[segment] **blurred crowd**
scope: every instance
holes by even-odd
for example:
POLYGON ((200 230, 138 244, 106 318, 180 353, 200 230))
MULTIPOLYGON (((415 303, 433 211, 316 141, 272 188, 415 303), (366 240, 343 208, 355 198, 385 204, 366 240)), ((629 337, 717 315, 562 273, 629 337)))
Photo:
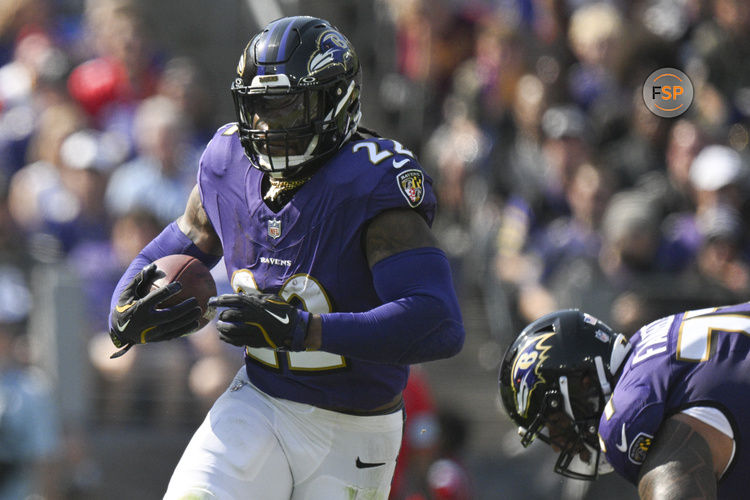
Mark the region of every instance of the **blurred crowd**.
POLYGON ((748 144, 750 121, 750 4, 741 0, 642 0, 638 1, 534 0, 483 2, 431 2, 413 0, 387 2, 395 19, 401 95, 420 94, 420 110, 404 105, 395 115, 422 112, 421 128, 411 142, 421 143, 422 161, 435 176, 441 210, 440 227, 443 241, 461 272, 462 285, 478 291, 486 304, 492 338, 502 345, 524 324, 556 308, 583 307, 628 334, 646 322, 673 311, 747 299, 750 286, 748 226, 750 222, 748 144), (696 93, 689 111, 676 119, 659 118, 647 110, 641 93, 648 74, 663 67, 680 68, 689 76, 696 93))
MULTIPOLYGON (((195 424, 235 373, 239 357, 209 332, 110 361, 113 348, 106 332, 110 297, 118 278, 134 257, 168 223, 180 215, 195 180, 199 155, 218 124, 212 122, 209 92, 194 61, 168 55, 153 44, 137 1, 113 0, 74 2, 48 0, 14 0, 0 4, 0 276, 0 498, 26 498, 33 471, 48 461, 68 461, 66 478, 46 493, 85 498, 86 482, 97 481, 91 470, 76 476, 87 467, 86 443, 79 429, 86 422, 68 422, 54 410, 55 386, 35 364, 28 332, 33 316, 53 305, 34 302, 34 286, 47 286, 43 279, 33 282, 34 269, 65 268, 80 287, 82 310, 67 312, 83 316, 82 336, 58 341, 88 350, 92 371, 91 420, 137 424, 195 424)), ((217 281, 223 285, 227 279, 217 270, 217 281)))
MULTIPOLYGON (((750 75, 750 4, 742 0, 649 0, 627 1, 547 0, 362 0, 360 10, 342 30, 352 34, 365 66, 365 123, 411 147, 434 179, 441 209, 435 228, 452 261, 460 296, 483 301, 489 340, 501 349, 522 324, 558 307, 582 307, 628 334, 648 320, 679 310, 745 300, 750 290, 749 198, 750 75), (648 74, 661 67, 678 67, 690 77, 696 95, 688 112, 676 119, 658 118, 643 103, 642 88, 648 74), (392 42, 366 44, 362 36, 383 30, 392 33, 392 42)), ((180 215, 195 178, 199 153, 220 123, 212 112, 218 99, 228 99, 227 88, 211 89, 194 59, 168 53, 154 42, 138 0, 15 0, 0 3, 0 404, 5 382, 28 387, 30 409, 40 406, 52 390, 33 367, 26 330, 34 308, 32 270, 40 266, 63 266, 79 281, 84 299, 85 342, 94 376, 93 412, 100 420, 155 424, 200 418, 235 370, 240 354, 208 331, 167 345, 135 350, 115 361, 106 331, 110 294, 121 273, 139 251, 166 224, 180 215)), ((445 429, 442 439, 466 432, 429 403, 431 424, 406 435, 417 451, 422 441, 434 452, 440 439, 428 440, 430 429, 445 429)), ((46 433, 17 456, 45 459, 59 449, 52 413, 46 433)), ((428 485, 430 474, 416 453, 411 498, 449 498, 428 485)), ((464 470, 458 460, 435 477, 452 477, 462 489, 464 470)), ((2 496, 4 452, 12 448, 0 446, 0 500, 2 496)), ((214 271, 220 290, 228 285, 220 267, 214 271)), ((452 452, 440 451, 431 458, 449 458, 452 452)))

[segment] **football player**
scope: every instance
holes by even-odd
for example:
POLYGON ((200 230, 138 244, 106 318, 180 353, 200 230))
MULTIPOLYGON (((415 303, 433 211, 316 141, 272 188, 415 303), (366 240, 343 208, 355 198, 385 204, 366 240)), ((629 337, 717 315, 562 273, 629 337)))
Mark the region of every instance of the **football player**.
POLYGON ((348 39, 327 21, 309 16, 277 19, 252 38, 242 53, 231 88, 238 121, 219 128, 200 159, 198 180, 183 215, 151 242, 126 271, 114 293, 110 321, 112 339, 117 347, 171 339, 196 329, 199 311, 192 299, 163 310, 157 304, 180 288, 177 283, 149 293, 149 285, 157 273, 152 262, 163 255, 181 253, 192 255, 211 267, 223 256, 234 293, 218 296, 209 303, 220 310, 216 326, 223 341, 245 348, 245 364, 224 394, 216 402, 184 452, 169 483, 166 498, 213 498, 312 499, 387 498, 403 430, 402 392, 408 376, 408 365, 453 356, 461 349, 465 334, 446 255, 436 247, 430 228, 437 205, 430 181, 412 152, 396 140, 381 138, 360 126, 360 62, 348 39))
POLYGON ((750 303, 678 313, 644 326, 629 340, 590 315, 572 309, 548 314, 527 326, 508 349, 501 364, 499 377, 500 393, 506 412, 519 427, 522 445, 527 446, 537 437, 560 452, 554 471, 573 478, 592 479, 613 469, 637 486, 641 498, 677 499, 686 498, 747 498, 745 473, 750 467, 750 451, 742 447, 744 433, 750 431, 750 303))

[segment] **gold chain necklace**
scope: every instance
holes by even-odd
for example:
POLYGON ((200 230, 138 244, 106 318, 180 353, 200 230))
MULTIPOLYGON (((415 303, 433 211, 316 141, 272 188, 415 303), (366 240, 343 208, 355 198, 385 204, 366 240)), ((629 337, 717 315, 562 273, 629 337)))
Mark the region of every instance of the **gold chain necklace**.
POLYGON ((299 179, 287 180, 269 177, 270 187, 268 191, 264 196, 264 200, 273 201, 282 193, 299 187, 306 183, 312 176, 308 176, 299 179))

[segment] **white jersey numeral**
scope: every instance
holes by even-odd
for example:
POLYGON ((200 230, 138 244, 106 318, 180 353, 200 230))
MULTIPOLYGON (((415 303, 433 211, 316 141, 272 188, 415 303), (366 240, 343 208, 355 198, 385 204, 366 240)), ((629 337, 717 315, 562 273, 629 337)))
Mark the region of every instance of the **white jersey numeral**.
POLYGON ((713 310, 713 308, 687 312, 680 326, 676 350, 677 360, 699 362, 708 360, 711 352, 712 339, 714 334, 731 333, 738 333, 750 336, 750 317, 744 315, 731 313, 707 316, 702 315, 713 310))
MULTIPOLYGON (((362 149, 367 151, 369 161, 373 164, 376 165, 384 160, 393 156, 394 152, 403 155, 407 156, 412 159, 416 158, 413 153, 399 142, 394 140, 390 140, 393 144, 393 151, 386 149, 381 149, 382 144, 372 141, 365 141, 356 143, 352 148, 352 152, 355 153, 362 149)), ((403 164, 402 162, 400 166, 396 166, 397 162, 394 161, 394 168, 400 168, 403 164)))
MULTIPOLYGON (((290 277, 281 288, 279 296, 288 301, 296 297, 302 304, 304 309, 309 312, 322 314, 332 312, 332 305, 322 285, 314 278, 306 274, 297 274, 290 277)), ((319 351, 313 352, 285 352, 290 370, 313 371, 331 370, 346 367, 346 359, 340 355, 319 351)), ((241 269, 233 273, 231 284, 234 290, 239 293, 245 291, 258 290, 257 282, 252 272, 246 269, 241 269)), ((257 361, 270 367, 279 368, 278 353, 268 348, 253 348, 247 347, 246 351, 249 356, 257 361)))

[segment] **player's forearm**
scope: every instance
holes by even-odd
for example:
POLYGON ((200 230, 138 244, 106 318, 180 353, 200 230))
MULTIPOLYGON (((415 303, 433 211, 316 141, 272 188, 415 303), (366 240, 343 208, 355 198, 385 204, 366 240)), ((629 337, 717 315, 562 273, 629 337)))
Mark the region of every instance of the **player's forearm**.
POLYGON ((332 313, 314 316, 308 331, 308 347, 318 347, 325 351, 371 361, 401 364, 410 364, 450 357, 458 353, 463 345, 465 334, 447 260, 442 252, 434 248, 424 248, 404 252, 383 260, 372 269, 376 289, 384 304, 369 311, 358 313, 332 313))
POLYGON ((404 308, 399 304, 392 303, 364 313, 334 313, 317 316, 320 320, 318 331, 310 340, 310 346, 317 345, 324 351, 369 361, 398 364, 413 364, 451 357, 459 352, 463 344, 465 334, 461 323, 446 315, 428 322, 410 321, 410 319, 434 316, 434 308, 428 306, 419 308, 404 308))

